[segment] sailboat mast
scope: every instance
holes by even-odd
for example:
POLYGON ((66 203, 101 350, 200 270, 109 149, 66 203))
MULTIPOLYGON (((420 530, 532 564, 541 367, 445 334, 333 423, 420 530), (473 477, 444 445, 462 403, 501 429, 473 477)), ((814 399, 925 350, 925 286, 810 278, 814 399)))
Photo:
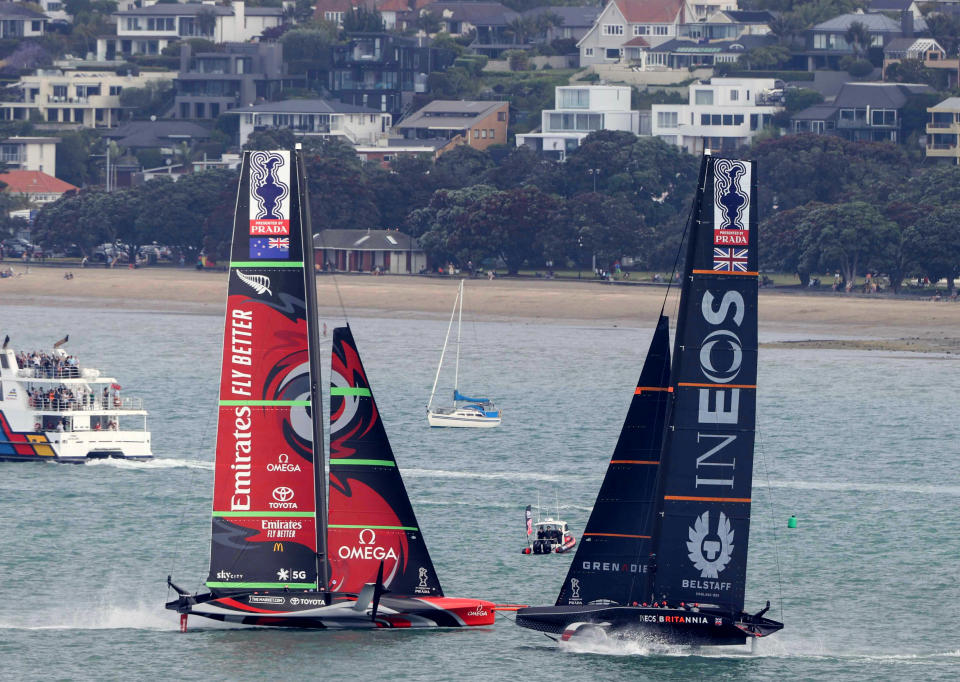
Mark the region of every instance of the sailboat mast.
POLYGON ((464 289, 463 280, 461 279, 458 292, 459 309, 458 310, 458 326, 457 349, 455 367, 454 398, 454 406, 456 406, 457 399, 459 371, 459 366, 461 343, 462 313, 464 289))
POLYGON ((317 548, 316 553, 318 590, 323 591, 329 588, 329 568, 327 560, 327 543, 328 521, 326 490, 326 456, 323 429, 323 394, 321 390, 321 363, 319 353, 319 329, 317 306, 315 261, 309 197, 301 148, 298 143, 295 153, 301 217, 301 232, 304 256, 305 300, 310 372, 310 397, 314 462, 316 509, 317 548))
POLYGON ((444 356, 449 339, 450 332, 452 328, 452 324, 457 308, 457 303, 460 297, 460 293, 459 290, 453 306, 446 334, 433 386, 427 408, 430 409, 435 393, 443 363, 444 356))

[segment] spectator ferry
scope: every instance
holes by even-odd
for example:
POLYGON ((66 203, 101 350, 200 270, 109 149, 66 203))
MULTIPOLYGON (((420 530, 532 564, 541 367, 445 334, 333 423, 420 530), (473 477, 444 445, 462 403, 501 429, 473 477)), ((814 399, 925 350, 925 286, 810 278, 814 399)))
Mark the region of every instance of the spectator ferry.
POLYGON ((57 342, 52 351, 18 352, 10 348, 8 335, 0 349, 0 461, 42 461, 75 462, 104 458, 148 459, 152 457, 150 435, 146 427, 146 414, 140 398, 121 396, 121 387, 114 378, 102 376, 99 370, 81 367, 74 356, 68 355, 61 347, 69 337, 57 342))

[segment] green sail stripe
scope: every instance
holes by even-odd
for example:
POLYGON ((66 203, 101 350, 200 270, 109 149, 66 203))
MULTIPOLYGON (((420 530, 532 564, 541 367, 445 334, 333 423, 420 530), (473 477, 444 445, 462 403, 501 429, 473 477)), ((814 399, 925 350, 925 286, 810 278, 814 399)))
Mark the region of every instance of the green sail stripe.
POLYGON ((329 462, 330 465, 351 465, 396 467, 395 461, 382 460, 360 459, 342 458, 340 459, 331 459, 329 462))
POLYGON ((262 582, 213 582, 207 581, 206 586, 210 588, 233 588, 256 589, 269 589, 273 588, 280 589, 288 588, 301 589, 318 589, 317 583, 288 583, 262 582))
POLYGON ((251 517, 284 517, 307 518, 315 518, 316 512, 282 511, 219 511, 213 510, 212 515, 216 517, 234 517, 238 518, 251 517))
POLYGON ((303 261, 286 261, 264 260, 262 261, 243 261, 231 262, 230 267, 235 268, 302 268, 304 265, 303 261))
POLYGON ((331 387, 330 391, 330 395, 335 396, 340 395, 338 396, 350 395, 370 397, 371 396, 371 392, 369 388, 355 387, 331 387))
POLYGON ((329 524, 328 528, 353 529, 391 530, 418 531, 420 530, 415 527, 401 526, 385 526, 363 525, 353 525, 329 524))
POLYGON ((218 405, 222 406, 310 406, 310 400, 220 400, 218 405))

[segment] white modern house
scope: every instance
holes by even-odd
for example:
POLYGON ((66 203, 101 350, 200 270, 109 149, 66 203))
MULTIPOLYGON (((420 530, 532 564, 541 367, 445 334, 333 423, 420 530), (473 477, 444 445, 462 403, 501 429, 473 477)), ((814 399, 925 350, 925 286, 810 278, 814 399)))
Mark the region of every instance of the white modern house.
POLYGON ((56 176, 56 146, 60 141, 59 137, 15 136, 0 140, 0 160, 11 170, 39 171, 52 176, 56 176))
POLYGON ((112 60, 135 54, 158 55, 171 43, 188 38, 205 38, 215 43, 236 42, 245 42, 261 35, 265 29, 281 25, 283 18, 283 7, 246 7, 244 0, 235 0, 231 5, 217 5, 212 2, 157 4, 115 12, 113 16, 116 20, 116 35, 97 39, 97 61, 112 60))
POLYGON ((625 131, 640 134, 640 112, 631 108, 631 88, 616 86, 560 86, 555 89, 555 109, 542 111, 541 131, 515 135, 517 147, 526 146, 558 161, 564 161, 567 153, 577 148, 585 137, 594 131, 605 130, 625 131))
POLYGON ((43 36, 48 17, 23 3, 15 2, 0 2, 0 39, 15 40, 26 38, 38 38, 43 36))
POLYGON ((19 92, 16 101, 0 101, 0 121, 28 121, 34 113, 45 123, 74 124, 89 128, 110 127, 116 125, 122 117, 120 94, 125 88, 144 88, 148 82, 166 80, 172 81, 176 76, 176 72, 142 72, 139 76, 119 75, 112 71, 85 71, 65 69, 46 69, 29 76, 23 76, 15 86, 19 92))
POLYGON ((275 128, 288 129, 299 136, 341 136, 352 144, 374 144, 382 137, 386 137, 392 125, 391 114, 333 100, 315 99, 297 99, 262 104, 235 109, 222 113, 239 116, 239 142, 242 147, 254 131, 275 128))
POLYGON ((652 105, 651 134, 683 148, 691 154, 700 155, 706 149, 726 152, 735 150, 748 143, 760 131, 771 124, 773 114, 782 109, 775 79, 713 78, 708 82, 694 84, 689 87, 689 103, 681 105, 652 105))

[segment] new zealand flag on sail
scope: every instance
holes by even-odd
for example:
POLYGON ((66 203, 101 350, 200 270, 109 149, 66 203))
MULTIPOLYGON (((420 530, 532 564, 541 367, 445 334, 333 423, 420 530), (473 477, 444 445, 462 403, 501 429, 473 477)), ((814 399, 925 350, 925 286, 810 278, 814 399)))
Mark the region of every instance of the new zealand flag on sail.
POLYGON ((250 238, 250 259, 288 259, 290 250, 290 241, 289 237, 274 238, 250 238))

